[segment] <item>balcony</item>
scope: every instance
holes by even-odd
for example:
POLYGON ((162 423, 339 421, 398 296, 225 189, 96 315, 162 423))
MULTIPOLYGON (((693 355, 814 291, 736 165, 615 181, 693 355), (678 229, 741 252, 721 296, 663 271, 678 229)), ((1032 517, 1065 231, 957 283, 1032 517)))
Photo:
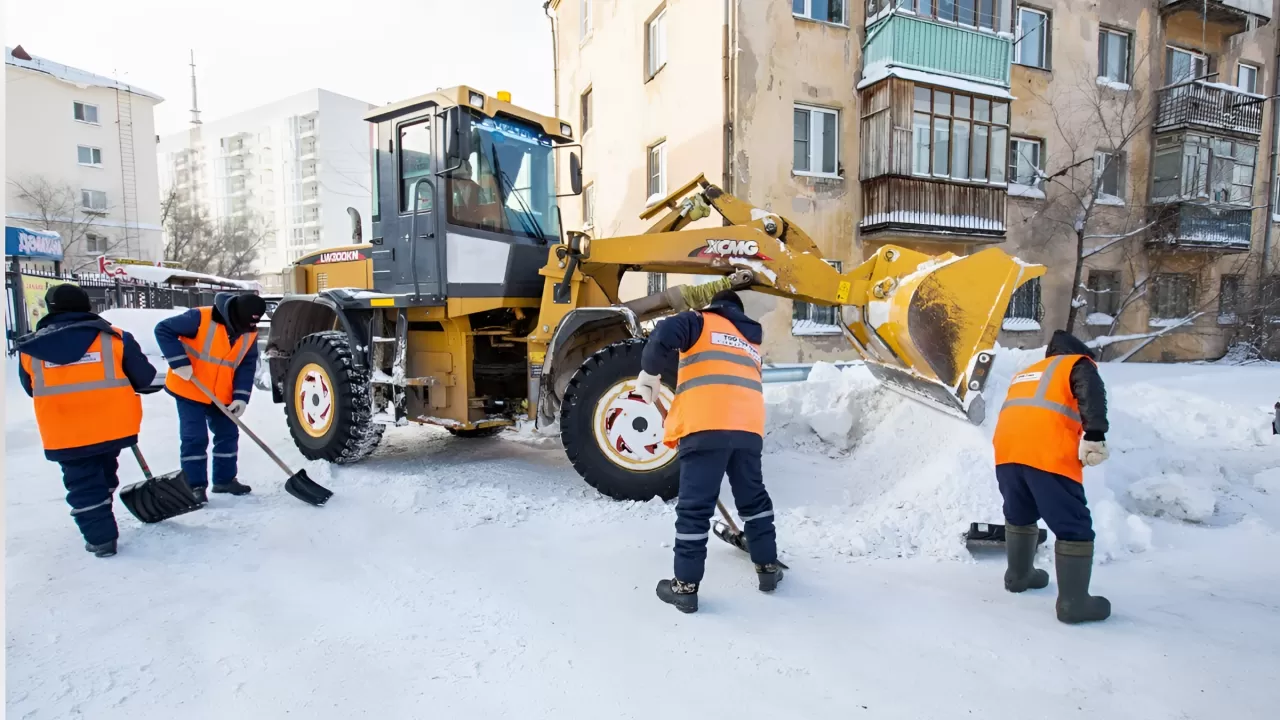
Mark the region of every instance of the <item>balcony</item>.
POLYGON ((871 239, 878 235, 889 236, 903 233, 932 238, 940 241, 999 242, 1005 238, 1006 187, 1000 186, 985 186, 893 176, 884 176, 862 181, 863 217, 860 226, 863 237, 871 239))
POLYGON ((1270 21, 1272 13, 1272 0, 1160 0, 1160 11, 1165 14, 1172 14, 1182 11, 1194 12, 1197 17, 1203 13, 1209 21, 1221 23, 1237 28, 1237 32, 1249 30, 1270 21))
POLYGON ((1250 250, 1252 233, 1251 218, 1252 211, 1247 207, 1196 204, 1186 202, 1152 208, 1153 226, 1149 235, 1148 246, 1154 248, 1221 253, 1244 253, 1250 250))
POLYGON ((894 12, 869 27, 863 50, 863 83, 884 76, 893 68, 938 74, 1009 88, 1012 51, 1012 39, 952 24, 944 24, 894 12))
POLYGON ((1198 129, 1257 138, 1261 135, 1264 104, 1261 97, 1244 92, 1230 86, 1215 83, 1193 82, 1159 90, 1155 129, 1156 133, 1181 129, 1198 129))
POLYGON ((319 197, 318 193, 308 193, 303 196, 302 203, 305 205, 314 205, 319 203, 319 197))

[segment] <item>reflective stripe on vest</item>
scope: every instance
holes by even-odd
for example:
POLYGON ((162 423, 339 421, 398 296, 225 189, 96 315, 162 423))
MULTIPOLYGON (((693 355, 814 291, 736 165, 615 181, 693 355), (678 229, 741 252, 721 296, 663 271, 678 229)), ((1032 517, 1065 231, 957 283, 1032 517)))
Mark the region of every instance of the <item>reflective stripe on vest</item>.
POLYGON ((250 333, 243 334, 237 341, 245 340, 241 349, 233 361, 212 356, 212 345, 218 328, 210 327, 206 334, 205 341, 201 349, 196 351, 192 345, 184 343, 189 357, 233 369, 237 368, 247 354, 250 344, 247 340, 250 333))
POLYGON ((48 451, 92 446, 137 435, 141 427, 142 404, 124 370, 125 348, 122 330, 113 327, 110 331, 100 330, 81 358, 72 363, 56 364, 21 353, 21 363, 30 378, 36 421, 44 449, 48 451))
POLYGON ((31 363, 31 373, 33 397, 44 397, 96 390, 131 386, 127 378, 117 376, 112 335, 104 332, 100 336, 100 348, 101 358, 98 362, 104 367, 104 379, 100 380, 62 384, 50 386, 46 383, 44 375, 45 361, 34 359, 31 363))
POLYGON ((1071 356, 1055 356, 1042 373, 1035 393, 1032 398, 1023 398, 1007 399, 1002 406, 1002 410, 1012 407, 1034 407, 1049 410, 1064 415, 1078 424, 1081 420, 1079 413, 1073 408, 1046 399, 1050 387, 1059 366, 1071 356))
MULTIPOLYGON (((193 377, 207 387, 221 403, 230 404, 234 398, 234 374, 256 342, 257 338, 256 330, 240 335, 233 343, 225 324, 213 321, 213 307, 204 307, 200 310, 200 326, 194 338, 180 338, 185 355, 191 362, 193 377)), ((184 380, 172 373, 168 373, 165 383, 166 388, 173 394, 198 403, 209 404, 209 398, 190 381, 184 380)))
POLYGON ((664 444, 674 448, 681 437, 695 433, 707 431, 733 431, 748 432, 764 436, 764 403, 760 354, 757 347, 743 338, 732 322, 714 313, 702 314, 703 330, 693 346, 680 355, 675 399, 664 423, 664 444))

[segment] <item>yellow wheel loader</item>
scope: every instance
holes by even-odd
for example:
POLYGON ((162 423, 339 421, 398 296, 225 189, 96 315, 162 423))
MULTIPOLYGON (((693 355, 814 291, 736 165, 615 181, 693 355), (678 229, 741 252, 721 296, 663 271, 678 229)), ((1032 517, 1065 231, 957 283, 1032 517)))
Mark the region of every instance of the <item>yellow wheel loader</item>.
MULTIPOLYGON (((751 206, 698 176, 646 210, 641 217, 654 222, 643 235, 597 239, 561 227, 555 168, 558 158, 570 193, 581 193, 581 171, 570 124, 514 106, 504 94, 494 97, 460 86, 371 111, 365 118, 375 125, 374 206, 369 241, 308 255, 287 273, 291 290, 273 314, 267 349, 274 400, 284 404, 293 439, 306 458, 355 463, 375 449, 386 425, 433 423, 461 437, 489 436, 525 416, 544 426, 558 422, 566 454, 587 482, 609 497, 638 500, 676 495, 678 474, 675 452, 662 445, 662 415, 633 394, 645 337, 642 322, 703 305, 721 288, 749 290, 838 308, 849 341, 881 381, 943 411, 979 422, 983 414, 982 392, 993 358, 993 348, 1010 295, 1018 286, 1045 271, 992 248, 964 257, 927 254, 887 245, 850 272, 835 271, 809 237, 785 217, 751 206), (619 283, 629 270, 716 276, 705 284, 678 287, 628 302, 619 297, 619 283), (724 220, 720 226, 691 226, 714 212, 724 220)), ((663 377, 665 406, 677 391, 672 373, 663 377)))

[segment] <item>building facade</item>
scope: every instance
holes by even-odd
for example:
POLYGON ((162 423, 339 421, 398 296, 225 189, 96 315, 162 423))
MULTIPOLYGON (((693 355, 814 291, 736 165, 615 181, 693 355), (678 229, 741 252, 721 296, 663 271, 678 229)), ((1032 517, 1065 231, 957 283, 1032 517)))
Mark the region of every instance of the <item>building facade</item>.
POLYGON ((64 246, 64 269, 75 272, 95 268, 100 255, 153 261, 161 259, 163 251, 156 159, 156 139, 153 109, 163 99, 138 87, 32 55, 19 47, 6 49, 6 224, 59 232, 64 246))
MULTIPOLYGON (((1088 337, 1134 335, 1156 336, 1115 343, 1107 352, 1146 360, 1210 358, 1223 354, 1255 297, 1280 299, 1273 252, 1269 252, 1273 208, 1272 109, 1276 50, 1273 0, 1127 0, 1085 8, 1070 0, 750 0, 712 3, 695 0, 553 0, 557 114, 580 123, 589 188, 580 210, 597 237, 641 231, 638 214, 653 191, 674 188, 700 173, 754 204, 784 215, 804 228, 834 265, 851 268, 885 243, 962 255, 994 245, 1050 270, 1015 293, 1004 322, 1001 345, 1038 346, 1074 312, 1073 331, 1088 337)), ((749 310, 766 325, 766 356, 774 362, 809 361, 849 354, 832 310, 752 294, 749 310)), ((649 288, 635 280, 623 287, 636 296, 649 288)))
POLYGON ((368 222, 371 206, 370 125, 361 118, 373 105, 321 89, 315 89, 219 120, 191 125, 188 130, 161 138, 159 147, 160 197, 171 196, 177 204, 203 207, 215 222, 242 220, 253 223, 255 235, 262 238, 254 269, 266 292, 280 292, 280 272, 298 257, 318 249, 351 243, 351 230, 347 207, 353 207, 368 222))

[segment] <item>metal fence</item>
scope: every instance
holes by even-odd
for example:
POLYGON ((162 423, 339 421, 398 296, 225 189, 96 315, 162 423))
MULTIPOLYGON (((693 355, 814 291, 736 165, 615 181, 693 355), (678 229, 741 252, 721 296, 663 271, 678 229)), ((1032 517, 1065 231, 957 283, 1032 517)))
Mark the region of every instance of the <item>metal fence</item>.
MULTIPOLYGON (((5 273, 5 286, 7 295, 6 328, 6 345, 8 355, 14 355, 16 339, 34 330, 35 317, 24 293, 23 278, 75 283, 85 290, 89 297, 92 310, 97 313, 114 308, 155 309, 189 308, 213 305, 215 295, 221 292, 248 293, 253 291, 244 290, 145 284, 131 281, 125 282, 105 276, 80 274, 74 275, 26 271, 19 273, 8 267, 5 273)), ((40 292, 40 303, 44 295, 40 292)))

